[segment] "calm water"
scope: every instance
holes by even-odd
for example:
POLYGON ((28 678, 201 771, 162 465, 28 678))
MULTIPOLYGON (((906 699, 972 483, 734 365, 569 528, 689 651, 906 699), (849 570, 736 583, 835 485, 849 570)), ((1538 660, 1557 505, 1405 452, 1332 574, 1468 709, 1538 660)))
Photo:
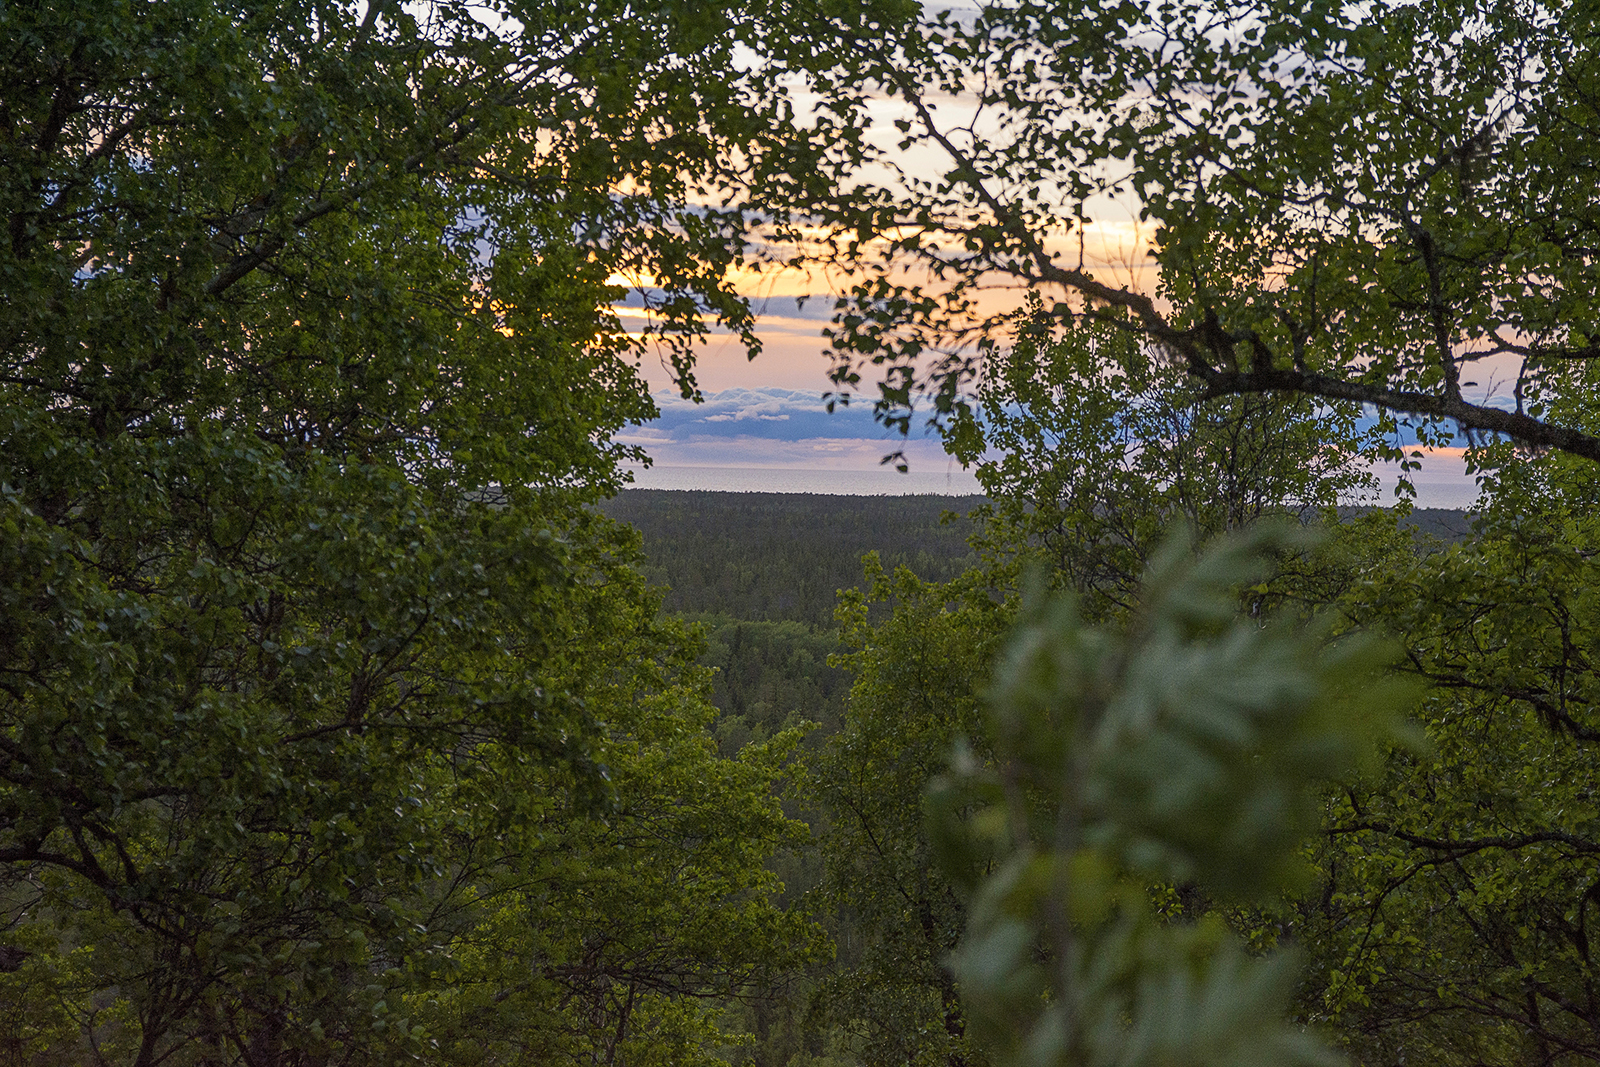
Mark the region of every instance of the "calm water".
MULTIPOLYGON (((946 470, 914 470, 903 475, 887 467, 868 470, 820 470, 787 468, 662 466, 636 471, 634 485, 640 488, 737 492, 805 493, 836 495, 971 495, 983 492, 975 476, 951 464, 946 470)), ((1477 485, 1464 473, 1460 459, 1431 457, 1415 477, 1418 507, 1466 508, 1477 496, 1477 485)), ((1377 471, 1382 488, 1378 498, 1364 503, 1392 504, 1395 471, 1380 466, 1377 471)))

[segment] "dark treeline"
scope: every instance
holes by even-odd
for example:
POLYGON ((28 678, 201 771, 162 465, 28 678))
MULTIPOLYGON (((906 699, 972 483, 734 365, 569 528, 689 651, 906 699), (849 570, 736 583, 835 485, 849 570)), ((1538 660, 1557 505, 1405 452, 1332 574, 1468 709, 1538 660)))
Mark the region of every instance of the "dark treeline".
POLYGON ((644 535, 645 575, 653 585, 668 587, 663 610, 691 617, 704 626, 708 646, 702 662, 716 670, 711 699, 719 710, 718 741, 725 754, 803 720, 819 724, 818 738, 839 727, 849 674, 826 661, 838 648, 834 615, 840 590, 864 587, 863 556, 876 550, 888 571, 904 565, 927 580, 948 581, 972 565, 977 557, 966 542, 974 526, 966 514, 984 501, 980 496, 857 496, 631 489, 604 504, 608 516, 633 524, 644 535))
MULTIPOLYGON (((862 558, 876 550, 886 571, 905 565, 925 581, 950 581, 978 561, 968 541, 975 527, 968 513, 985 502, 983 496, 864 496, 629 489, 603 504, 605 514, 638 528, 644 539, 644 573, 653 585, 668 587, 663 609, 671 613, 723 617, 750 622, 797 622, 814 629, 831 629, 839 590, 864 587, 862 558)), ((1422 535, 1453 543, 1470 535, 1470 520, 1463 510, 1416 507, 1404 521, 1422 535)), ((1341 518, 1352 518, 1371 511, 1369 507, 1340 508, 1341 518)))
MULTIPOLYGON (((863 556, 875 550, 888 572, 903 565, 925 580, 945 583, 973 565, 978 557, 966 541, 976 526, 968 514, 984 502, 983 496, 865 496, 630 489, 605 503, 604 512, 637 528, 644 538, 645 573, 653 585, 668 587, 663 609, 701 624, 707 643, 701 662, 715 670, 711 700, 719 712, 717 737, 725 756, 800 721, 817 723, 813 744, 839 728, 851 679, 848 672, 827 662, 840 649, 833 614, 842 589, 864 588, 863 556)), ((1469 535, 1471 525, 1464 511, 1418 507, 1405 519, 1421 536, 1456 542, 1469 535)), ((1349 520, 1370 508, 1345 508, 1340 514, 1349 520)))
POLYGON ((965 515, 984 500, 977 496, 850 497, 815 494, 744 493, 631 489, 603 506, 609 517, 633 524, 644 535, 647 579, 670 588, 664 607, 671 613, 721 613, 748 621, 798 621, 814 627, 831 627, 838 589, 862 586, 862 555, 877 550, 887 570, 906 565, 926 580, 949 581, 976 561, 966 542, 972 528, 965 515))
MULTIPOLYGON (((1419 537, 1434 538, 1449 543, 1457 543, 1471 536, 1472 524, 1470 516, 1463 510, 1439 508, 1416 508, 1400 522, 1414 527, 1419 537)), ((1340 508, 1341 518, 1348 520, 1375 510, 1369 507, 1340 508)))

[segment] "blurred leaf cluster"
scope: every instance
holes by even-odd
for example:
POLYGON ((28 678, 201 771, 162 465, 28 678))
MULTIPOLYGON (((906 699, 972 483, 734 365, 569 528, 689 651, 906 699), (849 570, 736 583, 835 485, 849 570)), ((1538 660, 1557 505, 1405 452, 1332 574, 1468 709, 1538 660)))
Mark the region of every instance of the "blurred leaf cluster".
POLYGON ((967 930, 951 961, 975 1035, 996 1064, 1335 1063, 1314 1035, 1287 1019, 1298 977, 1293 953, 1250 954, 1214 911, 1192 922, 1167 916, 1152 903, 1151 886, 1197 886, 1220 901, 1270 906, 1307 882, 1303 848, 1318 824, 1314 787, 1354 772, 1387 745, 1413 741, 1400 721, 1415 689, 1386 672, 1395 652, 1382 642, 1332 633, 1325 624, 1243 614, 1239 595, 1269 575, 1273 556, 1297 538, 1260 526, 1194 554, 1182 538, 1169 541, 1146 575, 1140 609, 1120 628, 1086 626, 1071 594, 1033 595, 1008 639, 986 697, 988 760, 966 751, 928 794, 928 832, 946 873, 968 897, 967 930))

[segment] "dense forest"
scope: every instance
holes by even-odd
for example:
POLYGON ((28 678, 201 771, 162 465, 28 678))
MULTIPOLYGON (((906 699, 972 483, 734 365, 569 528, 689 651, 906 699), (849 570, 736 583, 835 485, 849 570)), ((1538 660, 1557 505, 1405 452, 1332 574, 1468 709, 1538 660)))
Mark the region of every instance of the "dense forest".
POLYGON ((1246 1063, 1559 1067, 1600 1059, 1600 982, 1589 919, 1600 914, 1600 659, 1599 280, 1600 9, 1595 4, 1448 0, 1334 6, 1281 0, 980 0, 970 5, 749 0, 53 0, 0 6, 0 1063, 49 1067, 593 1066, 1232 1067, 1246 1063), (704 399, 695 364, 710 340, 765 359, 753 293, 816 300, 834 404, 869 405, 887 431, 927 430, 980 480, 982 499, 852 501, 623 493, 659 410, 641 369, 653 359, 685 401, 704 399), (1440 449, 1459 449, 1481 493, 1464 517, 1412 510, 1412 474, 1440 449), (1376 461, 1400 471, 1394 507, 1377 507, 1376 461))
MULTIPOLYGON (((812 841, 778 852, 769 862, 783 880, 786 900, 826 931, 834 955, 775 984, 734 1013, 755 1039, 732 1060, 760 1064, 887 1062, 972 1055, 963 1042, 952 1042, 940 1009, 941 952, 953 948, 960 915, 927 901, 934 894, 917 803, 961 729, 951 707, 972 707, 983 656, 951 649, 917 670, 915 685, 942 684, 951 690, 932 707, 916 701, 887 717, 860 687, 863 645, 905 626, 926 630, 930 606, 952 639, 990 641, 994 635, 953 623, 973 612, 954 605, 995 562, 979 554, 994 504, 982 497, 857 497, 626 489, 603 506, 608 515, 630 522, 643 536, 642 572, 668 592, 661 609, 699 627, 705 642, 699 663, 713 670, 710 699, 718 710, 714 732, 725 756, 786 729, 803 728, 807 737, 782 789, 787 811, 811 825, 812 841), (932 930, 920 917, 908 928, 900 911, 910 898, 941 920, 932 930), (841 791, 867 765, 891 777, 891 790, 860 781, 841 791), (878 760, 868 764, 845 746, 875 745, 878 760), (886 846, 908 854, 895 864, 881 853, 886 846), (954 599, 938 606, 942 589, 954 599)), ((1341 539, 1382 543, 1387 553, 1423 558, 1475 542, 1473 517, 1458 510, 1338 507, 1309 518, 1341 528, 1341 539)), ((927 639, 901 630, 900 641, 927 639)))
POLYGON ((907 566, 930 580, 948 581, 969 567, 978 558, 967 542, 973 528, 967 514, 984 501, 981 497, 901 496, 851 497, 805 494, 738 493, 627 489, 603 505, 606 515, 639 529, 647 546, 642 571, 652 583, 666 588, 665 609, 681 613, 720 613, 751 621, 798 621, 814 627, 831 627, 839 589, 863 586, 862 556, 876 551, 885 567, 907 566))
MULTIPOLYGON (((926 582, 949 583, 981 562, 971 541, 987 501, 977 496, 863 496, 626 489, 602 505, 605 515, 638 529, 644 542, 639 570, 652 585, 666 592, 661 610, 703 627, 707 647, 699 662, 716 670, 710 689, 724 751, 730 754, 752 737, 764 736, 808 720, 822 727, 813 742, 839 728, 851 675, 828 660, 841 651, 835 617, 843 591, 871 592, 871 583, 864 565, 868 552, 889 573, 904 567, 926 582)), ((1413 508, 1397 521, 1423 543, 1460 542, 1472 534, 1468 515, 1449 509, 1413 508)), ((1376 509, 1341 507, 1334 512, 1339 521, 1354 521, 1376 509)), ((876 604, 875 620, 888 615, 889 604, 876 604)))
POLYGON ((885 568, 905 567, 934 581, 950 581, 975 563, 968 512, 982 503, 982 497, 847 497, 805 494, 736 493, 629 489, 602 505, 607 516, 630 524, 642 533, 644 554, 640 570, 653 585, 666 591, 662 609, 703 626, 708 647, 700 662, 715 669, 710 697, 719 714, 717 733, 729 755, 751 737, 766 737, 785 727, 810 720, 831 732, 841 724, 849 673, 827 661, 841 651, 834 617, 842 589, 868 589, 862 558, 873 552, 885 568))

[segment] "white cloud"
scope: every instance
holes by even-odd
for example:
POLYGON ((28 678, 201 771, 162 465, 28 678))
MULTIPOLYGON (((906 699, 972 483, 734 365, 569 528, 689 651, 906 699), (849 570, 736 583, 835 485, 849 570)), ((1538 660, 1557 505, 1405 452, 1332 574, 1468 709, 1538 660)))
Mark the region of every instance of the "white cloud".
POLYGON ((671 390, 661 390, 654 395, 661 414, 651 427, 665 439, 680 441, 696 436, 726 437, 736 435, 785 440, 830 437, 881 437, 884 431, 872 421, 870 407, 840 408, 830 415, 820 392, 770 388, 755 389, 735 388, 705 393, 702 403, 685 400, 671 390))
POLYGON ((706 394, 699 405, 668 389, 654 394, 662 416, 654 422, 617 435, 618 442, 643 446, 660 468, 709 468, 871 472, 894 470, 881 462, 891 453, 901 452, 919 477, 942 477, 951 485, 974 486, 977 482, 944 452, 937 435, 925 434, 904 438, 875 422, 869 402, 828 411, 820 392, 769 388, 753 389, 736 388, 706 394))
POLYGON ((731 413, 723 412, 706 416, 704 421, 716 422, 758 420, 765 421, 787 421, 791 415, 782 412, 779 400, 771 400, 764 402, 747 405, 731 413))

